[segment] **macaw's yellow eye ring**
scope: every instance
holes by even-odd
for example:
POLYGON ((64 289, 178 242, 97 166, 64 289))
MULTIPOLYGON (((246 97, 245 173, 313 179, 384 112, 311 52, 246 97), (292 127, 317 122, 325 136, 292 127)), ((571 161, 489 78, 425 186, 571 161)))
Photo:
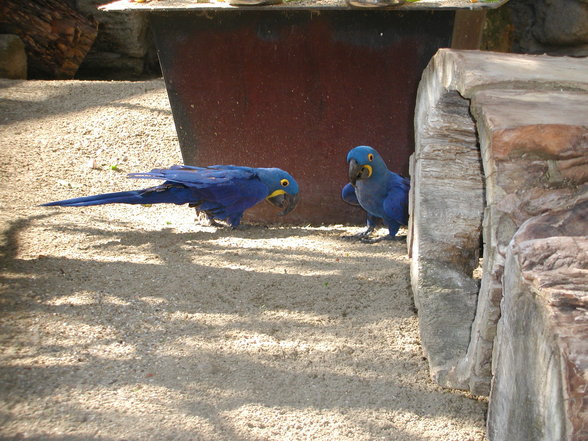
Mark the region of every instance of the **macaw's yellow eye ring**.
POLYGON ((370 153, 369 155, 368 153, 368 159, 369 161, 373 161, 374 157, 374 155, 370 153))
POLYGON ((289 180, 287 179, 282 179, 280 182, 281 186, 283 187, 287 187, 289 184, 289 180))

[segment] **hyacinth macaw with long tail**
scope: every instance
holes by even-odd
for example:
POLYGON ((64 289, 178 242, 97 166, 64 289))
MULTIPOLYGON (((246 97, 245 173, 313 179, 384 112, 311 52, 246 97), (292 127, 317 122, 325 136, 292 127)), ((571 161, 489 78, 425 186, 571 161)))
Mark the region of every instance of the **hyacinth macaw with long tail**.
POLYGON ((42 206, 88 206, 114 203, 137 204, 173 203, 178 205, 187 204, 207 214, 210 220, 222 220, 228 222, 233 229, 238 226, 245 211, 256 204, 264 200, 281 209, 280 215, 285 215, 294 209, 299 199, 299 187, 294 178, 286 172, 277 168, 256 168, 228 165, 217 165, 205 167, 175 165, 166 169, 154 169, 149 172, 128 174, 129 179, 154 179, 165 180, 161 185, 140 190, 116 192, 76 198, 47 203, 42 206))
POLYGON ((410 187, 409 180, 389 170, 382 158, 376 150, 368 146, 358 146, 349 151, 347 158, 349 178, 350 182, 342 188, 342 197, 344 201, 352 205, 360 205, 367 213, 367 230, 353 237, 371 243, 383 240, 395 240, 400 226, 406 226, 408 221, 408 195, 410 187), (389 231, 389 235, 374 240, 369 237, 375 229, 379 217, 383 220, 389 231))

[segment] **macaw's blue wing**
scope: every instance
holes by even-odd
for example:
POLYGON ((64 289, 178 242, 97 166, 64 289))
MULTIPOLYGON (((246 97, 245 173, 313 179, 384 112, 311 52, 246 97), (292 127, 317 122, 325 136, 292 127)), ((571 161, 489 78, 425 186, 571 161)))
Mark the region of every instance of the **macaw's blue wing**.
POLYGON ((163 186, 173 184, 184 186, 191 190, 190 205, 204 211, 212 217, 229 221, 233 227, 238 225, 245 210, 258 203, 268 196, 267 186, 260 182, 255 169, 247 167, 233 166, 213 166, 209 167, 173 166, 168 169, 155 169, 145 173, 137 173, 129 174, 129 178, 142 179, 154 179, 165 180, 163 186))
POLYGON ((360 206, 360 204, 357 197, 354 186, 352 184, 348 183, 343 187, 341 195, 342 199, 347 203, 351 205, 360 206))
POLYGON ((410 186, 410 180, 392 172, 389 172, 389 185, 387 193, 383 203, 385 218, 387 222, 393 221, 397 223, 401 226, 406 226, 408 222, 408 197, 410 186))
POLYGON ((128 174, 130 178, 139 179, 152 179, 165 180, 163 184, 141 190, 111 193, 52 202, 42 205, 49 206, 84 206, 114 203, 141 204, 171 203, 176 204, 188 204, 205 212, 211 217, 218 219, 227 220, 234 228, 239 224, 244 211, 262 200, 268 196, 268 187, 258 179, 256 170, 248 167, 230 166, 196 167, 184 166, 173 166, 168 169, 154 169, 149 172, 128 174))
POLYGON ((113 203, 136 204, 142 204, 147 205, 151 204, 164 203, 184 204, 191 199, 192 193, 188 188, 177 185, 160 185, 160 186, 139 190, 108 193, 56 201, 42 204, 42 206, 73 206, 77 207, 109 204, 113 203))

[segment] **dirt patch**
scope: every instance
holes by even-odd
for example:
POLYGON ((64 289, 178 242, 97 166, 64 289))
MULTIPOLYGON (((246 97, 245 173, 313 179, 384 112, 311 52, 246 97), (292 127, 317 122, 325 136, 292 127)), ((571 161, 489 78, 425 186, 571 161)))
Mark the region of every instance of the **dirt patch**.
POLYGON ((342 240, 339 236, 359 231, 360 227, 266 227, 258 225, 235 231, 196 224, 194 211, 184 206, 111 206, 80 208, 37 207, 42 202, 82 195, 136 188, 138 182, 125 179, 125 172, 138 172, 182 162, 163 81, 139 82, 32 82, 0 81, 1 263, 0 438, 5 439, 73 440, 395 440, 483 440, 486 403, 462 393, 443 390, 430 381, 419 341, 417 322, 410 290, 408 261, 404 243, 357 244, 342 240))

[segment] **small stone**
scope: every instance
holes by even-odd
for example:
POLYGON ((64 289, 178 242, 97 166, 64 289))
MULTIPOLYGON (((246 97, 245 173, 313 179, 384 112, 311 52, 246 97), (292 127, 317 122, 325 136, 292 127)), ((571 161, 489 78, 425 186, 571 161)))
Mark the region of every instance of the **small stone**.
POLYGON ((98 164, 97 163, 96 159, 92 158, 87 161, 85 165, 87 169, 98 169, 100 168, 98 164))

